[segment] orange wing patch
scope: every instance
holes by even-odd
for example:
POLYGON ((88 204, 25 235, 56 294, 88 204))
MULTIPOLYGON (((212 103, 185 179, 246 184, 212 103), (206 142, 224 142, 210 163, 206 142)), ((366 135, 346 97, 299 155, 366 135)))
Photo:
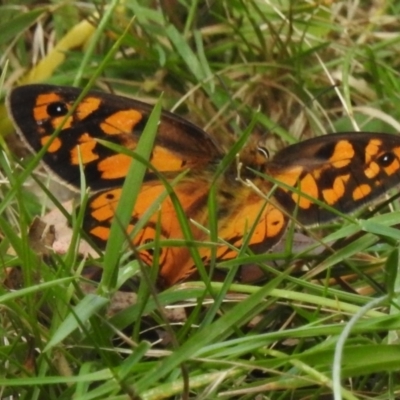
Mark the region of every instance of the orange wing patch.
POLYGON ((328 165, 335 168, 339 169, 348 166, 351 162, 354 157, 355 153, 353 146, 351 142, 347 140, 340 140, 336 145, 332 156, 328 165))
POLYGON ((75 113, 78 120, 83 120, 90 116, 91 114, 99 109, 102 103, 102 102, 101 98, 92 96, 90 96, 83 99, 76 109, 75 113))
POLYGON ((323 199, 328 205, 332 206, 337 203, 337 201, 341 199, 344 195, 346 190, 346 184, 349 179, 350 179, 350 175, 346 175, 335 177, 332 188, 330 188, 322 190, 322 195, 323 199))
POLYGON ((132 132, 137 124, 143 119, 142 113, 137 110, 133 109, 131 110, 127 110, 119 111, 113 114, 104 120, 104 122, 100 124, 100 127, 106 135, 119 135, 125 132, 125 133, 132 132))
MULTIPOLYGON (((59 138, 55 138, 48 148, 48 152, 53 153, 54 153, 60 150, 62 146, 62 142, 59 138)), ((51 136, 45 136, 40 139, 41 145, 42 146, 44 147, 50 140, 51 136)))

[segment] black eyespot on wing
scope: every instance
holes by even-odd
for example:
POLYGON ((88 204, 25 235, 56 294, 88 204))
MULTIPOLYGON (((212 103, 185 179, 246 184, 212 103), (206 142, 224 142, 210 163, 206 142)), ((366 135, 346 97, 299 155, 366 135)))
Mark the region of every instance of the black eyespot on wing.
POLYGON ((389 152, 382 154, 377 160, 377 164, 378 162, 379 166, 386 167, 390 166, 394 161, 395 160, 395 156, 393 153, 389 152))
POLYGON ((66 103, 62 102, 56 102, 49 104, 47 107, 47 113, 52 117, 56 117, 65 116, 68 112, 68 108, 66 103))
POLYGON ((113 193, 109 192, 105 194, 107 195, 105 196, 107 200, 111 201, 115 199, 115 195, 113 193))

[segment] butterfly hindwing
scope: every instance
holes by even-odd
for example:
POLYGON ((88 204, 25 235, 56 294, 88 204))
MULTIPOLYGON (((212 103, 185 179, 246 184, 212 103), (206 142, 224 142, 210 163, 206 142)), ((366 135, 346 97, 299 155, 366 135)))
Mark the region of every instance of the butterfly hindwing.
MULTIPOLYGON (((127 234, 131 236, 133 245, 143 261, 149 265, 153 265, 153 249, 143 249, 144 245, 154 244, 156 238, 162 241, 170 240, 181 241, 187 239, 183 233, 182 227, 176 209, 178 201, 184 212, 187 220, 192 219, 203 225, 207 225, 207 205, 210 180, 195 179, 186 177, 174 186, 174 200, 167 194, 165 186, 161 181, 155 180, 144 182, 135 205, 130 222, 127 228, 127 234), (151 208, 155 209, 151 214, 147 213, 151 208)), ((116 208, 122 192, 121 187, 102 191, 92 196, 87 206, 84 222, 84 229, 100 246, 104 246, 108 239, 116 208)), ((159 249, 158 261, 161 279, 165 285, 170 286, 191 274, 195 268, 187 246, 183 246, 183 241, 179 246, 166 246, 159 249)), ((195 226, 191 226, 192 239, 201 243, 207 236, 205 232, 195 226)))

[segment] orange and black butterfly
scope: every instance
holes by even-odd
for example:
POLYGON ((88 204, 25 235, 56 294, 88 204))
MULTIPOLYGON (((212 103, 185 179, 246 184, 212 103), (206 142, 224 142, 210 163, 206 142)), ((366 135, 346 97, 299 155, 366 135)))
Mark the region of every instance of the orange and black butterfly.
MULTIPOLYGON (((242 179, 238 179, 237 165, 233 162, 217 180, 217 211, 219 244, 215 255, 217 262, 234 258, 245 242, 252 251, 268 250, 280 240, 286 229, 290 214, 305 226, 327 222, 338 216, 331 209, 347 214, 378 197, 400 182, 400 136, 381 133, 365 133, 350 132, 333 134, 304 141, 281 150, 270 161, 263 149, 252 142, 240 152, 242 179), (252 186, 244 184, 245 179, 253 182, 252 186)), ((116 152, 101 144, 97 139, 104 139, 134 151, 153 107, 144 103, 123 97, 99 92, 92 92, 86 95, 63 125, 57 138, 52 142, 43 158, 45 165, 69 185, 79 189, 81 164, 84 169, 86 181, 93 192, 86 211, 83 229, 98 243, 103 244, 107 241, 123 183, 132 159, 129 155, 116 152)), ((215 172, 225 155, 223 149, 204 131, 187 121, 169 112, 163 112, 150 159, 152 166, 170 182, 184 171, 188 171, 174 186, 174 191, 188 219, 197 222, 191 226, 192 238, 198 242, 209 241, 209 235, 198 226, 208 227, 208 199, 215 172)), ((17 129, 32 151, 37 152, 42 148, 73 106, 81 92, 77 88, 42 85, 20 86, 11 92, 8 99, 8 108, 17 129)), ((132 241, 143 261, 151 266, 153 259, 153 251, 140 248, 157 237, 161 239, 184 239, 174 202, 167 196, 161 204, 160 209, 151 216, 132 241)), ((168 286, 184 279, 194 272, 195 266, 188 247, 162 247, 159 259, 161 280, 168 286)), ((135 226, 155 200, 165 191, 165 186, 150 168, 146 175, 131 218, 129 232, 135 226)), ((205 263, 210 262, 212 252, 209 246, 199 247, 199 254, 205 263)))

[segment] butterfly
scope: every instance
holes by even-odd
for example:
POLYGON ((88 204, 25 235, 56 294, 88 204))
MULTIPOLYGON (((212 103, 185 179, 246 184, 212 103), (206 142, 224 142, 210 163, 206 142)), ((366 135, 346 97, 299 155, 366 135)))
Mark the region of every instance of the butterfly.
MULTIPOLYGON (((400 136, 382 133, 349 132, 332 134, 303 141, 280 150, 270 160, 264 148, 253 140, 240 151, 240 179, 238 179, 238 164, 232 161, 214 183, 214 175, 227 152, 208 134, 190 122, 172 113, 163 111, 150 159, 153 168, 147 171, 130 221, 129 232, 138 223, 155 200, 165 192, 165 185, 154 171, 158 171, 169 183, 186 171, 172 188, 188 220, 197 222, 190 225, 192 238, 200 243, 210 240, 206 230, 200 227, 208 227, 208 200, 212 183, 216 184, 217 209, 215 214, 220 241, 213 254, 209 245, 199 246, 198 252, 205 265, 214 257, 217 262, 234 258, 243 246, 254 252, 269 250, 280 241, 292 215, 302 225, 309 226, 328 222, 337 217, 337 212, 347 214, 378 197, 400 182, 400 136), (252 185, 244 184, 251 180, 252 185)), ((110 228, 121 193, 121 188, 132 160, 128 154, 114 151, 97 140, 101 139, 120 145, 134 152, 153 106, 128 98, 94 91, 86 95, 63 125, 58 136, 48 148, 42 160, 46 167, 71 187, 79 189, 82 166, 86 181, 92 192, 85 213, 83 228, 96 243, 104 246, 109 237, 110 228)), ((34 153, 40 151, 74 105, 81 92, 78 88, 38 84, 18 87, 11 91, 7 100, 8 110, 19 134, 34 153)), ((153 263, 154 251, 148 246, 156 237, 162 239, 185 239, 171 195, 166 197, 131 241, 142 261, 149 265, 153 263)), ((190 276, 196 269, 189 246, 167 246, 161 248, 158 257, 160 280, 164 286, 170 286, 190 276)))

